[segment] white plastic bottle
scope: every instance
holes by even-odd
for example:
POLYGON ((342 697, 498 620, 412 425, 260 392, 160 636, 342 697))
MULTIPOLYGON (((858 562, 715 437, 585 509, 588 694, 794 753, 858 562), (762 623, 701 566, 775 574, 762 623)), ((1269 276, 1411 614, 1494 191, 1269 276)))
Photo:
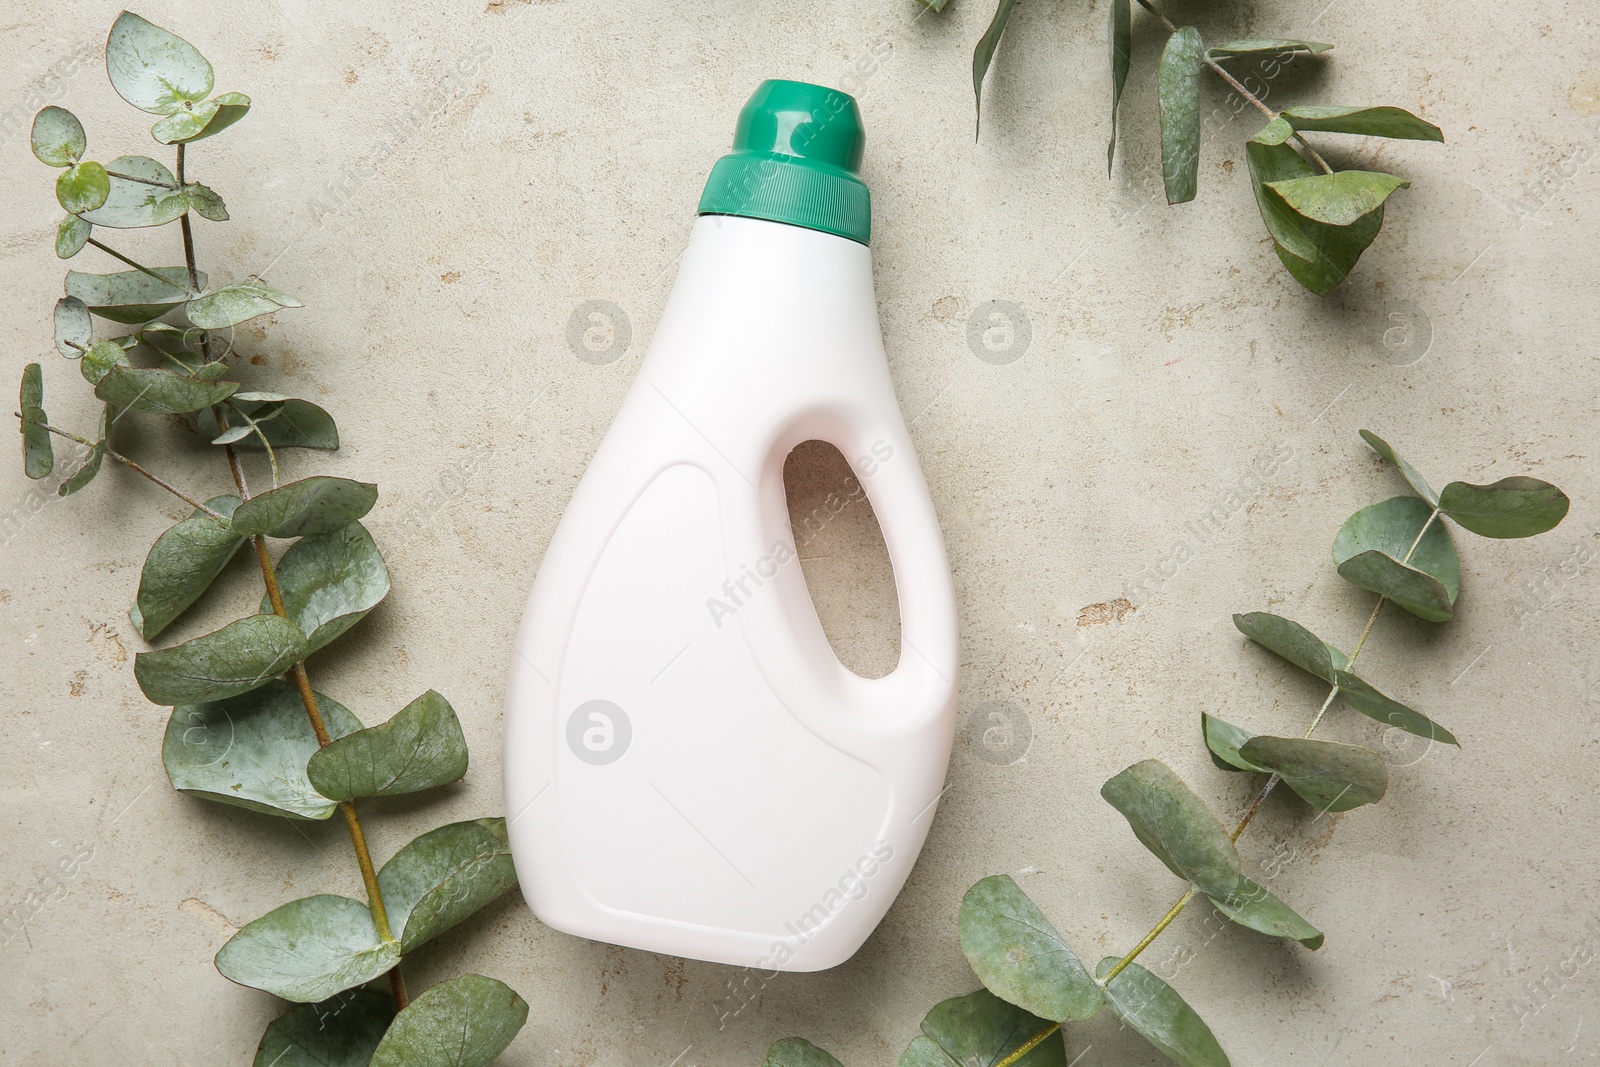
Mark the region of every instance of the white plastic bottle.
POLYGON ((544 923, 568 933, 641 949, 774 971, 827 969, 848 959, 874 929, 910 873, 941 795, 953 735, 958 659, 955 600, 941 533, 892 386, 880 336, 867 240, 871 206, 858 172, 863 139, 857 103, 844 93, 798 82, 765 81, 741 113, 732 152, 713 169, 676 283, 635 381, 575 493, 542 561, 515 644, 504 728, 504 789, 513 853, 524 896, 544 923), (850 462, 877 516, 893 567, 901 615, 899 665, 883 679, 864 679, 840 664, 820 626, 795 551, 782 474, 787 453, 811 438, 833 443, 850 462))

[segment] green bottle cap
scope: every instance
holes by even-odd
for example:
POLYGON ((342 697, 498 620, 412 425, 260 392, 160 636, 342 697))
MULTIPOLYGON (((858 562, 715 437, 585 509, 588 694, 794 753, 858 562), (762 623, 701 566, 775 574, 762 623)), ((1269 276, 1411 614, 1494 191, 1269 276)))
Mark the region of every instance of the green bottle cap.
POLYGON ((800 81, 766 80, 757 89, 739 114, 731 153, 722 157, 711 170, 698 210, 699 214, 731 215, 765 219, 822 231, 869 244, 871 218, 869 190, 859 175, 865 137, 859 108, 854 98, 840 91, 800 81))

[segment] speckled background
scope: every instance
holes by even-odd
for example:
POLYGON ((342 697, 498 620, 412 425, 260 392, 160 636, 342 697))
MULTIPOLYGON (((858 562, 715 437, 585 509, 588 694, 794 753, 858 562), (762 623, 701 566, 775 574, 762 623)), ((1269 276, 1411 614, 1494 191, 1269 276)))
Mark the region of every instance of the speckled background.
MULTIPOLYGON (((1563 485, 1575 503, 1560 529, 1530 543, 1457 538, 1465 566, 1460 619, 1444 627, 1386 615, 1363 658, 1364 674, 1457 732, 1461 751, 1421 751, 1345 711, 1325 735, 1384 748, 1393 782, 1383 806, 1314 820, 1291 798, 1275 798, 1242 843, 1247 863, 1329 935, 1317 954, 1217 924, 1192 908, 1145 957, 1207 1017, 1237 1064, 1575 1064, 1600 1058, 1595 765, 1600 710, 1595 488, 1596 147, 1600 86, 1593 11, 1578 0, 1521 4, 1291 0, 1273 5, 1170 4, 1209 36, 1311 36, 1340 46, 1274 80, 1271 101, 1408 105, 1447 131, 1442 145, 1322 138, 1336 158, 1413 178, 1352 280, 1327 301, 1308 296, 1278 267, 1251 200, 1241 147, 1255 120, 1214 123, 1202 152, 1199 201, 1168 210, 1159 195, 1152 74, 1160 37, 1140 14, 1120 160, 1104 175, 1108 109, 1104 3, 1020 5, 990 81, 981 143, 973 141, 969 55, 991 12, 971 0, 924 18, 911 0, 719 3, 211 4, 150 0, 140 13, 187 35, 256 107, 245 123, 192 151, 190 173, 226 196, 234 221, 198 226, 201 264, 219 278, 260 272, 307 303, 235 338, 252 382, 318 399, 337 415, 346 448, 287 457, 289 474, 329 472, 378 482, 384 495, 368 521, 392 568, 394 593, 360 628, 311 663, 316 683, 372 722, 434 686, 462 712, 474 762, 464 785, 368 808, 369 834, 380 857, 438 822, 499 812, 499 713, 511 635, 545 543, 634 372, 670 286, 703 180, 750 89, 768 75, 823 81, 857 93, 868 125, 878 295, 893 373, 946 533, 963 616, 963 722, 1012 721, 999 752, 962 730, 929 842, 901 898, 857 957, 828 973, 783 976, 729 1001, 735 970, 596 944, 544 929, 512 894, 407 963, 413 989, 471 968, 507 980, 533 1007, 506 1065, 754 1065, 773 1039, 803 1033, 852 1065, 892 1063, 934 1001, 975 988, 954 936, 960 894, 982 874, 1012 871, 1086 957, 1127 949, 1168 906, 1179 887, 1096 794, 1101 781, 1137 758, 1164 757, 1223 812, 1242 804, 1248 784, 1213 768, 1198 742, 1200 710, 1270 733, 1302 729, 1323 694, 1238 636, 1230 612, 1277 609, 1349 648, 1372 603, 1332 571, 1328 544, 1346 514, 1404 488, 1355 434, 1376 429, 1439 483, 1528 472, 1563 485), (603 301, 611 338, 583 344, 590 301, 603 301)), ((295 825, 175 795, 159 764, 165 713, 141 699, 130 668, 142 645, 124 616, 147 544, 184 508, 120 468, 65 503, 25 481, 13 458, 0 478, 0 742, 7 757, 0 828, 0 1063, 188 1065, 247 1062, 276 1002, 218 977, 210 957, 236 926, 294 896, 361 888, 341 825, 295 825)), ((84 430, 93 404, 75 370, 50 352, 49 313, 60 287, 49 174, 27 151, 31 113, 58 102, 84 118, 93 154, 151 151, 146 118, 114 97, 99 59, 116 4, 9 0, 0 70, 5 380, 41 359, 52 419, 84 430)), ((895 650, 893 593, 869 513, 856 507, 829 525, 804 554, 820 611, 848 663, 881 671, 895 650)), ((117 446, 203 495, 227 486, 221 461, 160 419, 144 418, 117 446)), ((1157 1062, 1106 1017, 1070 1029, 1067 1054, 1083 1067, 1157 1062)), ((254 604, 259 581, 242 556, 172 637, 202 633, 254 604)), ((823 454, 792 463, 798 508, 844 477, 823 454)), ((115 235, 117 246, 150 261, 177 262, 177 228, 115 235)), ((116 269, 91 248, 73 266, 116 269)), ((1211 80, 1205 109, 1231 114, 1211 80)))

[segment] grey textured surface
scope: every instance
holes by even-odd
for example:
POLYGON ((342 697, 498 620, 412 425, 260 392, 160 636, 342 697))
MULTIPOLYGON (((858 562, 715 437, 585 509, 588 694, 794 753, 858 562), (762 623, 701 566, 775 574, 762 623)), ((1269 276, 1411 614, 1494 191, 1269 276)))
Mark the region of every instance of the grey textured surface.
MULTIPOLYGON (((802 1033, 853 1065, 893 1062, 931 1003, 976 987, 954 936, 959 895, 982 874, 1012 871, 1086 958, 1128 948, 1167 907, 1178 888, 1095 793, 1103 780, 1137 758, 1161 756, 1223 811, 1244 802, 1246 783, 1212 768, 1198 742, 1202 709, 1260 731, 1301 729, 1322 695, 1238 637, 1230 612, 1278 609, 1348 648, 1372 602, 1334 575, 1327 548, 1346 514, 1404 488, 1355 435, 1380 431, 1438 483, 1530 472, 1566 487, 1576 503, 1562 528, 1531 543, 1458 538, 1465 570, 1461 618, 1445 628, 1386 615, 1362 661, 1372 678, 1456 731, 1461 752, 1389 746, 1393 783, 1383 806, 1313 821, 1280 797, 1242 842, 1247 861, 1329 935, 1315 955, 1186 913, 1146 957, 1207 1017, 1237 1064, 1553 1064, 1600 1059, 1595 766, 1600 670, 1596 655, 1596 143, 1600 90, 1592 10, 1578 0, 1518 4, 1296 0, 1268 7, 1172 4, 1210 36, 1316 36, 1340 47, 1273 83, 1279 100, 1409 105, 1446 130, 1447 145, 1347 141, 1333 152, 1413 178, 1351 282, 1323 302, 1301 291, 1277 265, 1250 198, 1241 147, 1250 117, 1214 128, 1202 152, 1199 201, 1170 211, 1161 203, 1153 126, 1156 35, 1141 13, 1115 176, 1104 176, 1107 99, 1103 3, 1020 6, 988 87, 983 142, 973 144, 968 56, 990 13, 971 0, 921 19, 910 0, 661 4, 221 5, 152 0, 140 13, 187 34, 257 107, 242 125, 193 149, 190 173, 227 197, 233 222, 199 225, 201 263, 218 277, 260 272, 307 303, 237 337, 255 381, 319 399, 339 418, 347 447, 287 464, 379 482, 383 495, 370 521, 396 583, 386 605, 311 665, 318 685, 373 722, 433 686, 461 711, 474 759, 466 782, 437 797, 370 804, 369 835, 384 857, 430 825, 499 811, 499 713, 511 634, 542 549, 629 381, 668 291, 701 184, 747 94, 763 76, 805 77, 858 92, 867 121, 878 293, 893 372, 947 535, 963 615, 963 713, 1020 716, 1031 739, 998 755, 962 733, 929 844, 901 898, 857 958, 828 973, 761 978, 557 935, 508 897, 409 963, 413 988, 469 969, 506 979, 533 1007, 504 1064, 755 1064, 773 1039, 802 1033), (611 301, 629 322, 628 347, 577 359, 568 329, 584 301, 611 301), (1011 351, 991 300, 1013 309, 1011 351)), ((174 794, 159 763, 165 713, 143 702, 130 671, 140 644, 125 617, 145 548, 183 509, 120 468, 65 503, 28 484, 12 458, 0 483, 0 741, 6 751, 0 901, 10 916, 0 951, 0 1063, 246 1063, 275 1002, 218 977, 210 958, 235 926, 299 894, 361 891, 341 826, 281 822, 174 794)), ((53 419, 84 429, 92 402, 73 368, 49 352, 49 307, 60 291, 48 173, 27 154, 26 122, 43 103, 65 103, 86 121, 92 152, 150 151, 146 118, 115 99, 98 59, 116 4, 10 0, 5 17, 0 170, 9 208, 0 245, 7 379, 40 358, 53 419)), ((833 636, 865 670, 893 658, 893 597, 863 508, 825 528, 805 566, 833 636)), ((227 485, 220 461, 156 418, 119 445, 202 495, 227 485)), ((1103 1017, 1071 1029, 1068 1054, 1084 1067, 1156 1061, 1103 1017)), ((259 583, 242 560, 171 636, 194 636, 255 602, 259 583)), ((116 236, 130 253, 176 262, 176 228, 116 236)), ((1386 745, 1380 730, 1346 712, 1326 736, 1386 745)), ((805 492, 824 495, 840 473, 809 457, 805 492)), ((74 267, 113 270, 92 248, 74 267)))

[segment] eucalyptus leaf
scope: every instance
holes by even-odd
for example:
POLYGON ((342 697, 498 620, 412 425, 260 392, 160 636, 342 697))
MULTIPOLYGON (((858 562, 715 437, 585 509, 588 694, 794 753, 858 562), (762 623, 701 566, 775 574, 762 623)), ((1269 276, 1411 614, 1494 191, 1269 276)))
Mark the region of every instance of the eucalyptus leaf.
POLYGON ((1431 488, 1424 477, 1400 456, 1386 441, 1367 430, 1361 429, 1359 434, 1367 444, 1382 457, 1400 471, 1407 482, 1425 500, 1436 507, 1439 502, 1438 495, 1431 488))
MULTIPOLYGON (((171 713, 163 742, 162 759, 173 788, 191 795, 269 815, 305 820, 327 820, 337 809, 336 799, 320 794, 307 778, 306 763, 319 749, 319 741, 296 686, 277 678, 249 692, 220 701, 176 706, 171 713)), ((328 734, 337 740, 360 730, 363 726, 347 708, 321 693, 313 693, 328 734)))
POLYGON ((368 1067, 374 1052, 396 1014, 393 997, 368 989, 352 989, 322 1002, 297 1005, 267 1025, 251 1067, 368 1067))
POLYGON ((790 1037, 776 1042, 770 1046, 761 1067, 843 1067, 840 1061, 829 1053, 804 1038, 790 1037))
POLYGON ((1256 736, 1245 742, 1240 751, 1246 760, 1279 775, 1282 781, 1310 804, 1325 813, 1340 813, 1381 800, 1387 789, 1387 770, 1378 754, 1364 747, 1306 738, 1256 736))
POLYGON ((398 934, 406 954, 464 920, 517 884, 516 872, 512 863, 505 818, 486 818, 448 824, 417 837, 394 855, 379 871, 378 880, 393 930, 398 934))
POLYGON ((1294 135, 1294 129, 1287 121, 1280 117, 1272 120, 1251 138, 1254 143, 1271 146, 1282 144, 1294 135))
POLYGON ((311 536, 336 530, 368 514, 377 498, 376 485, 330 476, 314 476, 284 485, 251 498, 236 510, 233 520, 235 529, 247 536, 263 533, 276 538, 311 536))
POLYGON ((1281 900, 1251 879, 1241 874, 1226 891, 1206 894, 1220 912, 1234 922, 1263 934, 1297 941, 1314 952, 1323 945, 1324 935, 1281 900))
POLYGON ((134 673, 141 690, 152 703, 163 705, 210 702, 245 693, 266 683, 306 656, 306 637, 294 623, 278 616, 261 614, 237 620, 219 630, 167 649, 136 654, 134 673))
POLYGON ((1296 39, 1239 39, 1212 46, 1208 50, 1208 54, 1215 58, 1264 53, 1279 54, 1299 52, 1318 54, 1329 50, 1334 46, 1328 43, 1296 39))
MULTIPOLYGON (((914 1039, 898 1061, 898 1067, 990 1067, 1007 1058, 1053 1024, 994 995, 985 988, 971 994, 947 999, 935 1005, 921 1021, 922 1034, 914 1039)), ((1058 1029, 1014 1062, 1012 1067, 1067 1067, 1063 1042, 1058 1029)))
POLYGON ((164 164, 145 156, 131 155, 116 158, 106 166, 110 182, 108 196, 103 206, 84 214, 85 219, 95 225, 113 228, 133 228, 159 226, 172 222, 188 209, 188 199, 177 186, 173 175, 164 164))
POLYGON ((81 357, 92 342, 92 320, 89 312, 83 301, 73 296, 65 296, 56 302, 53 313, 55 345, 58 351, 64 356, 75 359, 81 357))
POLYGON ((114 367, 126 365, 128 358, 127 351, 116 339, 94 341, 83 354, 79 364, 80 372, 85 379, 96 386, 114 367))
POLYGON ((234 426, 212 439, 211 443, 215 445, 224 445, 236 443, 254 432, 253 424, 247 423, 234 426))
POLYGON ((1193 27, 1185 26, 1170 35, 1160 60, 1158 78, 1163 176, 1168 204, 1178 204, 1193 200, 1196 194, 1200 143, 1199 89, 1203 60, 1203 45, 1200 33, 1193 27))
POLYGON ((25 473, 28 478, 37 480, 48 476, 54 468, 54 456, 51 435, 45 427, 49 421, 42 407, 43 391, 41 366, 36 363, 28 363, 24 369, 19 390, 19 402, 21 410, 20 428, 22 440, 25 473))
MULTIPOLYGON (((1274 241, 1274 250, 1287 270, 1301 285, 1320 296, 1328 293, 1345 279, 1381 229, 1383 221, 1382 206, 1347 226, 1331 226, 1298 216, 1267 183, 1313 175, 1317 172, 1286 143, 1265 143, 1254 138, 1246 144, 1246 155, 1259 210, 1274 241)), ((1269 136, 1277 124, 1271 124, 1256 137, 1269 136)))
MULTIPOLYGON (((339 446, 338 432, 332 416, 324 409, 310 401, 294 398, 263 400, 259 397, 280 395, 240 392, 229 398, 227 407, 259 423, 261 431, 274 449, 296 447, 335 451, 339 446)), ((201 411, 195 417, 197 430, 209 440, 215 440, 220 434, 212 411, 201 411)), ((237 442, 239 447, 259 449, 263 446, 253 431, 237 442)))
POLYGON ((1432 519, 1433 510, 1428 503, 1414 496, 1393 497, 1355 512, 1341 527, 1333 544, 1333 558, 1340 575, 1357 585, 1388 598, 1411 613, 1429 621, 1450 620, 1460 589, 1460 562, 1446 526, 1432 519))
MULTIPOLYGON (((113 321, 128 324, 140 324, 163 314, 182 303, 188 296, 188 271, 183 267, 152 268, 157 277, 135 270, 105 274, 90 274, 69 270, 65 283, 66 294, 79 300, 94 314, 113 321)), ((200 280, 203 286, 206 277, 202 274, 200 280)))
POLYGON ((297 298, 274 288, 254 283, 241 283, 220 288, 203 294, 189 301, 185 312, 195 325, 205 329, 222 329, 259 316, 266 315, 285 308, 296 308, 304 306, 297 298))
POLYGON ((36 114, 31 129, 31 147, 34 155, 42 162, 57 168, 67 168, 77 163, 86 149, 86 137, 80 121, 69 111, 53 105, 44 108, 36 114))
POLYGON ((158 121, 152 128, 152 136, 161 143, 192 143, 221 132, 245 117, 252 105, 249 97, 236 91, 221 94, 202 104, 196 104, 192 110, 178 111, 158 121))
POLYGON ((1204 741, 1214 763, 1222 770, 1255 772, 1267 770, 1245 758, 1240 752, 1240 747, 1255 735, 1206 713, 1202 713, 1202 732, 1204 741))
POLYGON ((1335 671, 1346 666, 1346 658, 1342 652, 1317 637, 1298 623, 1270 613, 1255 612, 1233 615, 1234 626, 1249 639, 1326 682, 1333 684, 1335 671))
POLYGON ((1341 133, 1442 142, 1444 138, 1441 129, 1402 109, 1394 107, 1294 106, 1279 113, 1299 131, 1341 133))
POLYGON ((147 641, 153 639, 200 597, 232 557, 245 538, 232 530, 227 520, 239 502, 239 497, 223 494, 206 502, 207 507, 225 517, 219 520, 199 509, 161 534, 153 544, 143 564, 135 604, 139 632, 147 641))
POLYGON ((1409 187, 1410 182, 1385 173, 1354 170, 1346 170, 1328 174, 1320 174, 1266 183, 1294 212, 1304 218, 1333 226, 1349 226, 1383 205, 1391 194, 1401 188, 1409 187))
POLYGON ((412 793, 457 781, 465 776, 469 761, 468 750, 458 718, 450 704, 438 693, 430 689, 386 722, 336 741, 312 755, 305 771, 318 792, 336 800, 412 793))
POLYGON ((1335 672, 1335 682, 1340 686, 1340 694, 1349 706, 1379 722, 1431 740, 1460 746, 1453 734, 1424 715, 1384 694, 1358 676, 1345 670, 1335 672))
POLYGON ((1166 764, 1152 758, 1133 764, 1106 782, 1100 790, 1103 798, 1125 816, 1138 839, 1176 875, 1207 893, 1230 891, 1241 873, 1241 861, 1228 833, 1207 806, 1166 764))
POLYGON ((110 190, 110 180, 104 166, 97 162, 85 161, 76 164, 63 171, 57 178, 55 189, 58 202, 65 211, 75 214, 93 211, 106 203, 110 190))
POLYGON ((370 1067, 488 1067, 512 1041, 526 1021, 529 1009, 525 1000, 503 983, 480 975, 470 974, 430 987, 399 1012, 371 1058, 370 1067))
POLYGON ((1513 476, 1483 486, 1458 481, 1449 483, 1441 493, 1437 502, 1440 511, 1469 531, 1490 538, 1522 538, 1544 533, 1558 526, 1569 511, 1570 501, 1566 494, 1551 483, 1530 477, 1513 476))
POLYGON ((241 985, 263 990, 290 1001, 305 1003, 325 1001, 336 994, 365 983, 389 971, 400 959, 398 942, 381 940, 368 906, 347 897, 325 894, 294 900, 245 925, 216 953, 215 966, 223 976, 241 985))
POLYGON ((1064 939, 1010 876, 1001 875, 984 878, 969 889, 961 904, 959 922, 961 946, 974 972, 989 991, 1037 1016, 1056 1021, 1088 1019, 1103 1006, 1102 991, 1064 939))
POLYGON ((106 46, 107 70, 114 89, 130 104, 147 112, 166 115, 205 98, 213 88, 213 72, 210 64, 198 50, 181 38, 128 11, 119 15, 110 32, 106 46))
MULTIPOLYGON (((1208 1026, 1177 992, 1155 975, 1138 964, 1131 962, 1106 984, 1106 1000, 1110 1009, 1132 1029, 1172 1061, 1186 1067, 1229 1067, 1229 1061, 1208 1026)), ((1102 960, 1096 967, 1097 976, 1103 978, 1121 959, 1113 955, 1102 960)))
POLYGON ((67 214, 58 225, 55 241, 55 251, 59 259, 71 259, 85 246, 91 234, 92 225, 77 215, 67 214))
POLYGON ((1114 161, 1116 144, 1119 105, 1131 63, 1131 0, 1109 0, 1109 31, 1108 35, 1112 84, 1111 130, 1107 153, 1107 167, 1109 176, 1114 161))
MULTIPOLYGON (((391 590, 386 566, 369 534, 359 522, 348 522, 344 526, 302 538, 281 557, 276 569, 282 600, 289 617, 307 637, 307 654, 326 646, 361 620, 391 590)), ((269 597, 263 597, 260 609, 263 614, 273 609, 269 597)))
POLYGON ((230 217, 222 198, 211 188, 200 183, 190 183, 184 188, 185 195, 191 208, 203 217, 212 221, 227 221, 230 217))
POLYGON ((238 382, 198 379, 167 368, 140 368, 124 365, 115 365, 96 384, 95 395, 118 409, 160 414, 183 414, 209 407, 221 401, 238 389, 238 382))
POLYGON ((98 439, 91 447, 83 463, 76 472, 64 480, 57 490, 57 496, 63 498, 74 494, 86 486, 96 477, 109 450, 109 438, 111 422, 111 410, 109 406, 104 406, 99 420, 98 439))
POLYGON ((1006 25, 1016 0, 999 0, 996 10, 987 29, 975 47, 972 62, 973 85, 975 97, 975 138, 981 130, 981 103, 983 83, 1004 32, 1006 25))

